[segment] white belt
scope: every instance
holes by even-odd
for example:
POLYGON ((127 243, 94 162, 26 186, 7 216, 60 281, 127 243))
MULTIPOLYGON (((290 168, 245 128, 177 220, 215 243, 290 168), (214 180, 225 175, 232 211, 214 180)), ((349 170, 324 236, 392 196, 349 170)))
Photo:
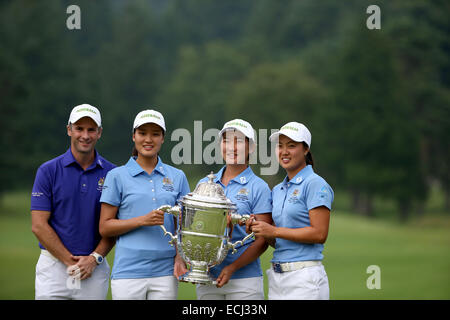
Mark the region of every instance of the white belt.
POLYGON ((50 252, 44 249, 41 249, 41 254, 46 256, 56 261, 57 261, 59 260, 50 253, 50 252))
POLYGON ((272 267, 275 272, 280 273, 292 271, 301 269, 306 267, 317 266, 322 264, 321 261, 299 261, 295 262, 277 263, 272 263, 272 267))

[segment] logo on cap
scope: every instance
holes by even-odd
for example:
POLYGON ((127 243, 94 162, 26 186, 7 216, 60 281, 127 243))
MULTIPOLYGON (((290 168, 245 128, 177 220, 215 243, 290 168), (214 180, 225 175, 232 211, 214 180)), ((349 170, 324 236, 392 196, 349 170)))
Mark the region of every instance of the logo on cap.
POLYGON ((139 118, 143 119, 141 118, 152 117, 160 120, 162 119, 158 116, 154 114, 150 113, 148 114, 144 114, 139 118))
POLYGON ((87 107, 82 107, 84 108, 81 108, 75 111, 78 112, 76 113, 85 111, 90 112, 96 114, 98 113, 94 112, 96 111, 92 109, 87 107))
POLYGON ((225 125, 228 126, 226 127, 231 126, 235 125, 240 126, 244 128, 246 128, 248 127, 244 124, 240 122, 234 121, 230 122, 225 125))
POLYGON ((80 119, 84 117, 88 117, 92 119, 100 128, 101 126, 101 116, 99 110, 95 107, 88 104, 83 104, 77 106, 73 108, 70 114, 68 124, 77 122, 80 119))
POLYGON ((280 130, 286 129, 296 131, 298 132, 299 131, 298 128, 288 125, 284 125, 286 126, 283 126, 280 130))

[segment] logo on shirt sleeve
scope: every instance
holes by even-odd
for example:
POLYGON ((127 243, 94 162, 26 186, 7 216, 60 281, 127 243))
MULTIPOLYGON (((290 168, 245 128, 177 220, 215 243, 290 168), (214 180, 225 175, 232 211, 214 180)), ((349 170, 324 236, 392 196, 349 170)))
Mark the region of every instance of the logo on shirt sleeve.
POLYGON ((42 192, 32 192, 32 197, 40 197, 44 195, 42 192))
POLYGON ((326 186, 324 186, 320 189, 321 190, 317 192, 317 196, 318 198, 323 200, 327 200, 330 194, 326 186))

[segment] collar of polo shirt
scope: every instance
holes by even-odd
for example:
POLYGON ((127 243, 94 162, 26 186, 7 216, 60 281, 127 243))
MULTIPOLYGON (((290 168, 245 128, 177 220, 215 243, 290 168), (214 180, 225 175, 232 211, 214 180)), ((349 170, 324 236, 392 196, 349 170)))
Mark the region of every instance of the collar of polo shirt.
MULTIPOLYGON (((238 175, 232 179, 231 178, 230 182, 233 181, 242 185, 243 185, 247 184, 253 172, 250 166, 247 167, 247 168, 238 175)), ((214 182, 222 181, 221 180, 222 176, 226 166, 223 166, 216 175, 214 182)))
MULTIPOLYGON (((129 161, 127 162, 126 166, 129 172, 132 176, 136 176, 145 171, 136 161, 136 157, 130 157, 129 161)), ((165 171, 163 165, 164 165, 160 157, 158 155, 158 161, 154 169, 154 173, 155 171, 163 175, 165 175, 165 171)))
MULTIPOLYGON (((70 146, 69 148, 63 156, 62 160, 62 164, 66 167, 74 163, 78 163, 77 162, 73 155, 71 151, 71 150, 70 146)), ((104 168, 103 163, 100 158, 97 151, 95 150, 95 155, 94 162, 85 170, 89 170, 93 168, 98 165, 103 168, 104 168)))
POLYGON ((283 182, 287 185, 288 184, 299 184, 303 182, 307 177, 313 173, 314 173, 313 169, 311 165, 307 165, 306 167, 301 170, 290 180, 288 180, 288 176, 286 176, 283 182))

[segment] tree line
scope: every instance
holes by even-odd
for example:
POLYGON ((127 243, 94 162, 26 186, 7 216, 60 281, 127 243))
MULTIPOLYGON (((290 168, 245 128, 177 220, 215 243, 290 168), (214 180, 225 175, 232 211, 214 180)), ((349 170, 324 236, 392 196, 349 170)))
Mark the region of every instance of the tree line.
MULTIPOLYGON (((0 144, 0 192, 20 188, 31 189, 36 169, 42 163, 64 152, 69 145, 65 130, 70 109, 77 104, 90 103, 102 111, 104 132, 97 149, 107 158, 119 165, 126 162, 131 153, 131 126, 136 113, 146 108, 155 108, 164 114, 169 132, 177 128, 186 128, 192 132, 194 121, 202 119, 204 128, 220 128, 226 120, 243 117, 257 128, 278 128, 288 121, 298 121, 308 125, 313 135, 312 149, 318 173, 325 177, 335 189, 351 192, 354 210, 370 215, 373 211, 373 198, 381 197, 395 201, 402 218, 406 219, 412 211, 420 211, 433 183, 438 183, 445 192, 447 210, 450 210, 450 58, 450 23, 448 19, 450 4, 446 1, 376 1, 381 10, 381 30, 368 30, 366 9, 372 1, 255 0, 227 1, 189 0, 160 0, 36 1, 0 1, 0 125, 2 129, 0 144), (66 7, 77 4, 81 11, 81 30, 68 30, 66 7)), ((192 177, 199 177, 216 168, 203 165, 185 165, 192 177)), ((281 169, 276 176, 262 176, 272 187, 284 177, 281 169)), ((161 155, 170 163, 170 148, 175 144, 167 139, 161 155)))

